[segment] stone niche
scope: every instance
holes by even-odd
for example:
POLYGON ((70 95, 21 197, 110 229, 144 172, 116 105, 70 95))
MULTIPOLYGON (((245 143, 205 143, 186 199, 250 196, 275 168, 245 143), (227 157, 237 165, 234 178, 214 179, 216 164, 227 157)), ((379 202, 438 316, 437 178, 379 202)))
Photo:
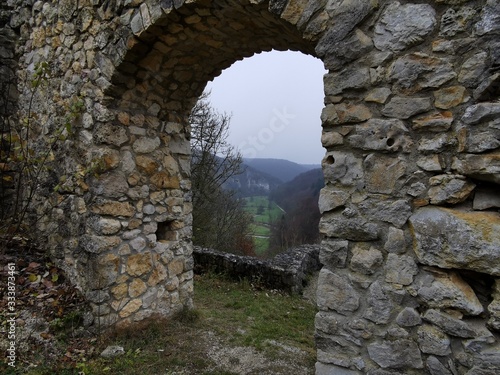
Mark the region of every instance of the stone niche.
POLYGON ((79 2, 63 0, 56 3, 12 1, 8 21, 1 24, 15 40, 15 74, 18 78, 15 117, 23 118, 29 106, 30 91, 26 80, 40 61, 50 61, 52 78, 38 93, 36 112, 47 126, 57 126, 58 113, 74 98, 82 100, 85 109, 73 126, 75 133, 54 152, 52 179, 70 174, 57 193, 50 189, 50 179, 38 198, 38 212, 45 212, 49 203, 62 202, 39 222, 39 236, 91 302, 96 321, 106 325, 127 324, 158 314, 166 316, 193 304, 193 262, 191 238, 190 157, 188 113, 208 82, 236 61, 270 49, 301 51, 321 59, 328 71, 324 78, 325 105, 321 116, 325 154, 322 164, 326 185, 320 195, 322 245, 319 257, 322 263, 317 292, 318 312, 315 323, 317 350, 316 374, 465 374, 472 375, 500 373, 499 335, 500 323, 500 201, 500 140, 499 67, 500 4, 497 0, 350 1, 262 0, 79 2))

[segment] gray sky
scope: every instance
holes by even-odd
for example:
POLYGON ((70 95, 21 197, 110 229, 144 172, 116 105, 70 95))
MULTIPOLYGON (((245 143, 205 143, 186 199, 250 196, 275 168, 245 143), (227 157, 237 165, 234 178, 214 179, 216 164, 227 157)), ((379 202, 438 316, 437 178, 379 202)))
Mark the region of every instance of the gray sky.
POLYGON ((228 141, 238 149, 244 157, 269 158, 281 158, 304 164, 320 164, 325 151, 321 145, 321 124, 320 117, 324 99, 323 76, 326 72, 320 60, 298 52, 278 52, 274 51, 255 55, 237 62, 208 84, 206 89, 211 91, 210 101, 215 110, 232 115, 228 141))

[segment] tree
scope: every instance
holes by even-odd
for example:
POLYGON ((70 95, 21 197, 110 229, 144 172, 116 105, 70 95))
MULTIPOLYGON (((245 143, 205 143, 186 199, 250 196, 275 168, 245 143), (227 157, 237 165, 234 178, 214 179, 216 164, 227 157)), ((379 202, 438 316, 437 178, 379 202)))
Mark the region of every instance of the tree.
POLYGON ((233 177, 241 173, 242 156, 227 141, 230 118, 227 114, 220 114, 211 107, 208 98, 209 94, 204 94, 196 104, 191 112, 189 119, 191 126, 191 148, 192 152, 191 169, 193 212, 193 241, 195 245, 213 248, 224 251, 242 253, 252 253, 249 248, 251 216, 244 211, 242 202, 234 197, 233 192, 224 189, 223 184, 233 177))

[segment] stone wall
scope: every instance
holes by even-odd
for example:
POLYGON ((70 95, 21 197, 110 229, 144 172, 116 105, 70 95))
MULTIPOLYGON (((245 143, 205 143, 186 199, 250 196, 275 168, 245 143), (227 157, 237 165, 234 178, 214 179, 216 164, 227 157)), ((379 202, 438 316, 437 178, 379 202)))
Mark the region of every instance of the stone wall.
POLYGON ((295 294, 300 294, 306 286, 315 273, 321 269, 321 265, 319 261, 320 246, 316 245, 302 245, 283 252, 271 259, 260 259, 249 256, 242 256, 205 248, 194 247, 193 256, 195 265, 194 269, 196 273, 214 272, 223 274, 237 280, 247 280, 259 286, 283 291, 295 294))
POLYGON ((262 51, 293 49, 320 58, 329 72, 324 77, 325 100, 322 143, 327 152, 322 162, 326 185, 320 197, 322 243, 316 326, 318 357, 316 374, 487 374, 500 372, 498 333, 500 325, 499 237, 500 127, 499 79, 500 53, 500 4, 495 0, 437 0, 409 1, 321 0, 107 1, 7 1, 13 10, 8 24, 20 34, 16 49, 18 56, 18 117, 26 115, 29 76, 39 61, 50 61, 53 77, 36 100, 38 121, 49 134, 69 101, 76 97, 84 101, 85 112, 74 125, 74 133, 54 153, 54 165, 38 201, 40 209, 54 207, 39 225, 40 237, 92 302, 96 318, 105 324, 128 324, 156 313, 167 315, 192 303, 193 275, 189 165, 189 126, 185 117, 207 83, 235 61, 262 51), (66 176, 56 194, 52 188, 66 176))

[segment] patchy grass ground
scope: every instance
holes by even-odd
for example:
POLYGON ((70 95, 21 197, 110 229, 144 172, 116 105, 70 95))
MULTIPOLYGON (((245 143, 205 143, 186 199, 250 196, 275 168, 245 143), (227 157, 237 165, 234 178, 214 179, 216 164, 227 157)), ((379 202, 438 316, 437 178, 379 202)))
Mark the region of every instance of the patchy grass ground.
MULTIPOLYGON (((82 306, 73 289, 65 282, 62 274, 49 263, 35 262, 28 259, 18 263, 19 277, 23 277, 22 295, 18 321, 18 345, 17 368, 8 367, 3 353, 0 359, 0 373, 40 375, 51 374, 102 374, 229 375, 242 374, 255 375, 302 374, 306 375, 314 373, 315 352, 313 339, 315 306, 306 299, 260 288, 247 282, 234 282, 222 277, 209 274, 195 277, 195 297, 196 309, 182 312, 176 317, 167 321, 159 320, 140 324, 128 330, 102 333, 98 338, 82 328, 83 318, 82 306), (100 354, 108 345, 118 345, 124 348, 125 354, 114 358, 102 358, 100 354), (55 314, 50 313, 50 305, 59 307, 55 314), (65 297, 65 293, 73 293, 73 298, 65 297)), ((0 347, 5 354, 5 335, 0 336, 0 347)), ((1 289, 0 296, 5 301, 5 289, 1 289)), ((7 316, 1 316, 3 327, 7 316)), ((4 265, 13 261, 7 259, 4 265)))

